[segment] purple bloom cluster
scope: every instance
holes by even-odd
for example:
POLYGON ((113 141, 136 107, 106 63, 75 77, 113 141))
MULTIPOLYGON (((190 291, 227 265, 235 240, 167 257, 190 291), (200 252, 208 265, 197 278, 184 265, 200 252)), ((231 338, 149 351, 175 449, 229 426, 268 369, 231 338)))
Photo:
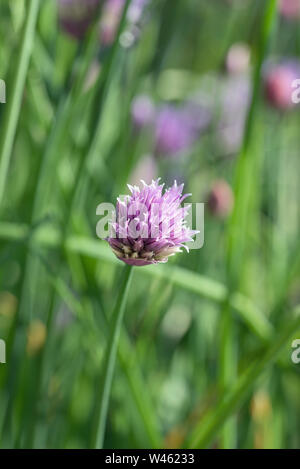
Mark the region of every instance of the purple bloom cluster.
POLYGON ((74 37, 78 39, 82 39, 86 33, 93 19, 95 13, 102 0, 58 0, 58 4, 59 22, 62 28, 69 34, 74 37))
POLYGON ((158 113, 156 120, 155 130, 156 152, 160 154, 169 155, 175 155, 189 148, 197 139, 197 133, 192 121, 189 117, 188 113, 184 110, 169 106, 165 106, 158 113))
POLYGON ((186 219, 190 206, 181 206, 182 201, 191 194, 182 195, 184 184, 178 186, 175 180, 173 186, 163 192, 164 184, 159 184, 159 179, 148 185, 143 181, 142 187, 128 185, 131 195, 126 196, 124 200, 118 199, 116 210, 116 221, 111 222, 111 235, 107 240, 116 256, 127 264, 138 266, 167 262, 169 257, 181 251, 182 246, 188 250, 184 243, 193 241, 193 236, 197 233, 186 226, 186 219))
POLYGON ((177 157, 179 154, 189 149, 197 140, 204 129, 209 125, 211 118, 211 114, 207 107, 195 101, 188 102, 179 107, 172 104, 162 105, 160 108, 156 109, 151 99, 145 95, 136 96, 132 104, 132 116, 134 127, 138 129, 151 125, 154 129, 154 150, 156 155, 171 156, 177 157))

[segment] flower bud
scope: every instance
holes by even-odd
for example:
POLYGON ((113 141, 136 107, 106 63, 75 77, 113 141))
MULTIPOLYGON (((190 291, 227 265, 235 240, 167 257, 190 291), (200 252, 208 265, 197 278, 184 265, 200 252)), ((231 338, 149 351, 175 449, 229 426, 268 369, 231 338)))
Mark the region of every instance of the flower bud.
POLYGON ((234 199, 232 190, 228 183, 224 180, 215 181, 209 193, 207 203, 210 213, 215 216, 221 218, 226 218, 231 212, 233 207, 234 199))
POLYGON ((273 107, 283 111, 293 108, 295 104, 292 99, 293 89, 293 84, 295 80, 300 78, 300 65, 296 62, 284 62, 280 64, 271 66, 266 70, 264 82, 264 90, 266 98, 273 107))

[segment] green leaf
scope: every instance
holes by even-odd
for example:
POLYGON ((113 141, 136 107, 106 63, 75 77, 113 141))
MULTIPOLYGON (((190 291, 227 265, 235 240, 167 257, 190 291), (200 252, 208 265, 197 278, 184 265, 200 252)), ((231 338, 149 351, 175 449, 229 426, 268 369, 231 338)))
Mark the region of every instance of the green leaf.
MULTIPOLYGON (((14 75, 14 81, 11 88, 11 92, 8 92, 8 102, 3 124, 1 122, 1 130, 2 134, 0 142, 0 205, 1 205, 4 194, 7 181, 8 171, 19 118, 22 102, 24 89, 32 50, 39 7, 39 0, 29 0, 27 8, 27 16, 22 38, 20 40, 20 51, 16 63, 14 75)), ((9 83, 7 88, 10 88, 9 83)))

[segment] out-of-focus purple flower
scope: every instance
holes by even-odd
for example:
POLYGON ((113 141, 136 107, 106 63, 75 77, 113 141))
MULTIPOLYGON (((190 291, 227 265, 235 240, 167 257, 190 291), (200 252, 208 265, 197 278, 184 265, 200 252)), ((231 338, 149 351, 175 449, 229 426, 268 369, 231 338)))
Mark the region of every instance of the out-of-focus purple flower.
POLYGON ((221 218, 225 218, 231 213, 233 206, 234 199, 232 190, 228 183, 224 180, 218 180, 213 183, 207 201, 208 208, 212 215, 221 218))
POLYGON ((190 127, 189 122, 186 121, 186 114, 179 110, 171 106, 167 106, 159 111, 156 121, 156 148, 157 152, 167 155, 175 155, 190 147, 193 143, 195 139, 195 134, 194 129, 190 127))
POLYGON ((282 111, 292 109, 295 105, 292 99, 293 87, 293 83, 295 80, 300 78, 300 62, 293 60, 285 61, 279 64, 267 66, 265 71, 264 84, 265 95, 269 103, 274 107, 282 111))
POLYGON ((178 108, 172 105, 166 105, 159 110, 156 117, 155 128, 155 142, 156 153, 166 156, 178 156, 178 154, 187 150, 195 143, 199 136, 201 131, 207 126, 210 121, 210 115, 207 109, 205 109, 197 104, 191 102, 185 106, 178 108))
POLYGON ((196 139, 209 125, 212 118, 212 114, 210 108, 211 105, 203 99, 196 96, 192 99, 187 101, 182 109, 182 115, 184 118, 186 123, 190 128, 194 130, 196 139))
POLYGON ((283 16, 288 19, 299 19, 300 17, 300 0, 280 0, 279 7, 280 11, 282 15, 283 16))
POLYGON ((250 60, 250 50, 248 45, 243 43, 237 43, 232 45, 227 54, 226 61, 226 68, 229 74, 239 74, 247 72, 249 70, 250 60))
POLYGON ((119 259, 128 264, 138 266, 167 262, 169 257, 174 255, 184 247, 188 250, 185 243, 193 241, 193 236, 197 233, 186 226, 186 219, 190 206, 181 207, 184 199, 191 194, 182 195, 183 185, 178 186, 175 180, 172 187, 163 192, 164 184, 159 184, 159 179, 148 185, 144 181, 142 187, 128 185, 131 195, 126 196, 124 200, 118 199, 116 214, 116 222, 111 223, 112 236, 107 239, 114 253, 119 259))
POLYGON ((251 83, 248 75, 234 75, 236 76, 231 76, 224 80, 221 89, 220 103, 219 116, 219 137, 222 149, 229 153, 234 153, 240 149, 241 143, 243 138, 245 123, 250 103, 251 95, 251 83))
POLYGON ((136 97, 133 101, 131 111, 133 123, 136 129, 140 129, 144 128, 144 127, 153 123, 154 118, 155 114, 155 109, 154 104, 150 97, 146 95, 141 95, 136 97))
POLYGON ((95 13, 98 7, 102 0, 58 0, 58 4, 59 22, 64 30, 69 34, 74 37, 78 39, 82 39, 86 33, 93 19, 95 13))
MULTIPOLYGON (((101 40, 104 45, 109 45, 113 43, 122 14, 125 4, 126 0, 106 0, 103 10, 101 21, 101 40)), ((131 27, 137 25, 140 21, 143 15, 144 9, 149 2, 149 0, 132 0, 128 10, 127 17, 131 27)))

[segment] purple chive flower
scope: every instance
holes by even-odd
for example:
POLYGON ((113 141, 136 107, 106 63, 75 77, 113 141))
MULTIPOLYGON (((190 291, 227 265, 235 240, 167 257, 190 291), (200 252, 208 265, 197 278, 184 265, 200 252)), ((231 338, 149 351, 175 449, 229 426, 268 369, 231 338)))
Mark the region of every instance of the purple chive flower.
POLYGON ((210 109, 210 103, 205 101, 202 96, 194 96, 191 100, 187 101, 183 107, 182 111, 182 115, 185 119, 186 124, 194 131, 195 135, 195 141, 198 137, 209 125, 212 117, 210 109))
POLYGON ((66 32, 72 36, 77 39, 82 39, 86 33, 93 20, 97 8, 102 0, 58 0, 58 6, 59 22, 62 27, 66 32))
POLYGON ((264 81, 264 89, 266 98, 272 106, 282 111, 288 110, 296 106, 292 99, 293 87, 293 82, 300 78, 300 63, 295 60, 286 60, 279 64, 266 66, 264 81))
POLYGON ((300 0, 280 0, 279 7, 282 16, 288 19, 299 19, 300 17, 300 0))
POLYGON ((119 197, 116 209, 116 221, 111 223, 111 236, 107 239, 115 255, 126 264, 138 266, 167 262, 169 257, 181 251, 183 247, 189 250, 185 243, 193 241, 193 236, 198 232, 187 228, 185 219, 188 213, 190 206, 181 207, 181 203, 191 194, 182 195, 183 185, 178 186, 175 180, 172 187, 163 192, 164 184, 159 184, 159 179, 148 185, 142 180, 142 187, 128 185, 131 195, 126 196, 122 201, 119 197))
POLYGON ((155 137, 156 141, 156 149, 158 153, 170 155, 174 155, 190 146, 194 139, 194 132, 190 130, 190 125, 186 125, 185 118, 181 111, 171 106, 166 106, 159 111, 157 116, 156 123, 155 137))
POLYGON ((164 106, 158 111, 155 124, 155 145, 156 153, 168 156, 175 156, 189 149, 196 141, 200 132, 209 122, 208 114, 204 112, 203 108, 195 104, 190 103, 184 107, 180 108, 170 105, 164 106))
POLYGON ((145 95, 141 95, 136 97, 133 101, 131 111, 132 118, 135 129, 141 129, 148 125, 149 125, 153 122, 155 113, 155 108, 151 98, 145 95))

